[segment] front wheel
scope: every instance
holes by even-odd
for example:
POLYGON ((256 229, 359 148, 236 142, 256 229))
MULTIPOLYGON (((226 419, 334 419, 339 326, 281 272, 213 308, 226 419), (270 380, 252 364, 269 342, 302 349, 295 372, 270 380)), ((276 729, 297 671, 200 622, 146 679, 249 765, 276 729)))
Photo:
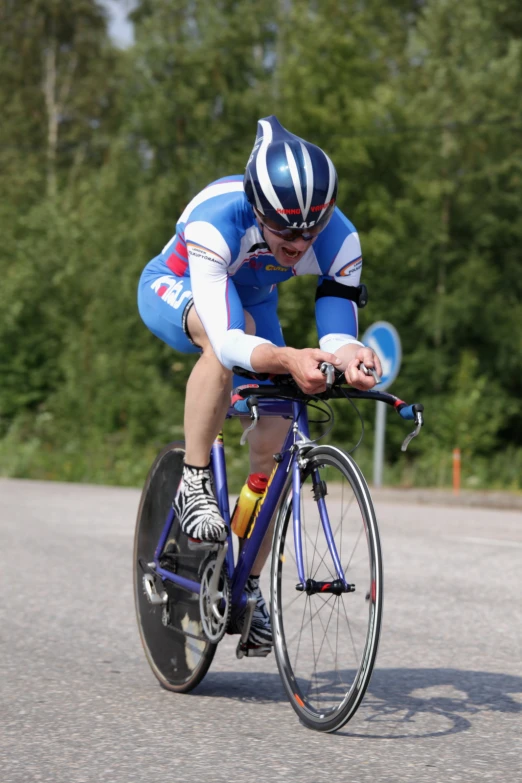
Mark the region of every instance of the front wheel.
POLYGON ((189 550, 187 536, 182 533, 178 521, 172 513, 172 504, 183 470, 184 448, 182 443, 171 443, 162 450, 151 467, 141 498, 137 518, 134 549, 134 592, 139 633, 151 669, 163 687, 171 691, 184 692, 192 690, 204 677, 214 656, 216 646, 206 639, 202 627, 198 595, 187 590, 168 580, 160 581, 150 567, 164 527, 170 514, 171 525, 164 547, 159 556, 161 567, 197 582, 207 553, 189 550), (147 594, 152 592, 146 589, 146 580, 159 595, 164 592, 167 600, 163 603, 151 603, 147 594))
POLYGON ((377 523, 367 484, 353 459, 341 450, 330 446, 318 446, 305 454, 306 465, 301 468, 301 486, 297 528, 294 524, 292 484, 288 484, 284 493, 274 532, 271 584, 274 649, 280 674, 290 702, 302 722, 312 729, 330 732, 338 730, 353 716, 361 702, 369 682, 376 657, 382 617, 382 559, 377 523), (300 528, 305 581, 301 582, 297 567, 295 530, 300 528))

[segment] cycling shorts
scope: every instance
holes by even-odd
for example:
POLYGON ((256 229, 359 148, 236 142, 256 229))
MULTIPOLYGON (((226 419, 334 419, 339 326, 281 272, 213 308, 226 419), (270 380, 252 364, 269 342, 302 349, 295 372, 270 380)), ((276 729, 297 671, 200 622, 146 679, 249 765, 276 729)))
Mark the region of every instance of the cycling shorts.
MULTIPOLYGON (((138 307, 141 318, 152 333, 176 351, 183 353, 200 353, 201 349, 193 343, 187 329, 187 317, 193 302, 190 277, 181 277, 171 274, 161 274, 149 264, 142 273, 138 287, 138 307)), ((256 325, 256 335, 268 340, 281 348, 285 343, 277 313, 278 294, 276 286, 268 286, 262 289, 255 289, 250 286, 236 286, 243 309, 250 313, 256 325)), ((244 382, 239 378, 237 383, 244 382)))

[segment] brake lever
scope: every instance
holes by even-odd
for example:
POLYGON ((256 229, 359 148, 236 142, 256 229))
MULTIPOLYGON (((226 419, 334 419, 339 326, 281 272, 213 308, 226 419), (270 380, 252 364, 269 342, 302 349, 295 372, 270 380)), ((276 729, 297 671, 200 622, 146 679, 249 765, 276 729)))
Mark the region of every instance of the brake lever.
POLYGON ((361 362, 358 367, 358 369, 362 370, 365 375, 372 375, 376 383, 376 384, 380 383, 382 379, 377 373, 375 369, 376 368, 369 368, 364 365, 365 364, 361 362))
POLYGON ((330 363, 326 362, 322 362, 320 366, 320 370, 326 377, 326 389, 328 392, 331 390, 335 380, 335 367, 330 363))
POLYGON ((414 438, 419 434, 424 422, 423 423, 423 418, 422 411, 415 411, 415 423, 416 425, 415 430, 406 437, 401 447, 401 451, 405 452, 407 449, 410 442, 414 438))
POLYGON ((247 405, 250 410, 250 416, 252 423, 249 427, 244 430, 242 435, 240 439, 240 445, 245 445, 249 434, 258 424, 259 418, 258 400, 256 396, 251 396, 247 398, 247 405))

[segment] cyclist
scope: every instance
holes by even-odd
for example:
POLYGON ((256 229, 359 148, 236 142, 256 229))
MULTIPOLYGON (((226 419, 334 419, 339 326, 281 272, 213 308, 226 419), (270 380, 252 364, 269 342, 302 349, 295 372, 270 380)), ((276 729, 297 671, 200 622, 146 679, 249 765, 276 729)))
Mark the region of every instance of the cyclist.
MULTIPOLYGON (((375 353, 357 340, 357 303, 362 261, 359 239, 354 227, 335 205, 337 193, 337 175, 331 160, 321 149, 287 131, 273 115, 259 120, 255 143, 243 176, 228 176, 212 183, 191 200, 176 224, 176 232, 159 255, 145 266, 138 288, 138 308, 143 321, 152 332, 178 352, 200 354, 187 383, 184 416, 186 448, 184 470, 174 504, 183 531, 194 540, 220 542, 226 538, 226 529, 212 491, 209 458, 212 445, 223 424, 230 401, 234 365, 259 372, 290 373, 305 393, 317 393, 325 390, 325 379, 318 366, 325 360, 344 372, 349 383, 359 389, 372 388, 376 380, 360 368, 361 363, 381 374, 380 362, 375 353), (311 274, 318 277, 315 308, 319 348, 294 349, 285 345, 277 314, 277 285, 293 276, 311 274)), ((266 418, 249 435, 251 472, 270 473, 285 434, 279 420, 266 418)), ((259 576, 270 549, 269 532, 257 557, 246 589, 258 599, 247 644, 254 646, 271 644, 272 639, 269 616, 259 586, 259 576)))

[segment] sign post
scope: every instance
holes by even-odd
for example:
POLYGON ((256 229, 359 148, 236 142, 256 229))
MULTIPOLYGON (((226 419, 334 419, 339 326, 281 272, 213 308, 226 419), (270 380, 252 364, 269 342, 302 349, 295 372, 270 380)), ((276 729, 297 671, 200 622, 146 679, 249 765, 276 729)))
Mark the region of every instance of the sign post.
MULTIPOLYGON (((371 348, 379 357, 382 367, 382 381, 373 388, 383 391, 390 386, 397 377, 400 367, 402 355, 400 338, 396 329, 389 323, 382 320, 371 325, 366 331, 361 339, 363 344, 371 348)), ((373 482, 375 487, 381 487, 383 479, 384 451, 387 403, 377 402, 375 426, 374 458, 373 467, 373 482)))

